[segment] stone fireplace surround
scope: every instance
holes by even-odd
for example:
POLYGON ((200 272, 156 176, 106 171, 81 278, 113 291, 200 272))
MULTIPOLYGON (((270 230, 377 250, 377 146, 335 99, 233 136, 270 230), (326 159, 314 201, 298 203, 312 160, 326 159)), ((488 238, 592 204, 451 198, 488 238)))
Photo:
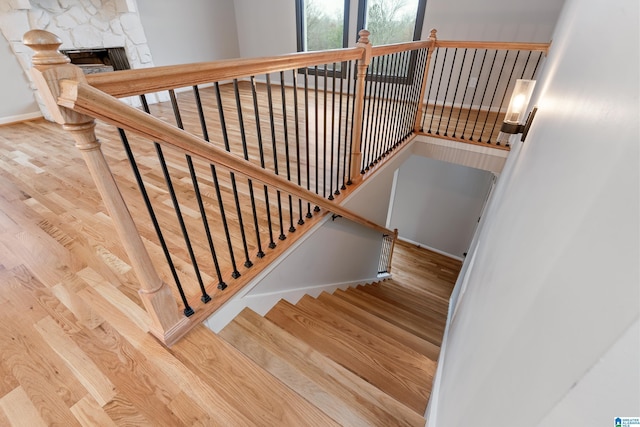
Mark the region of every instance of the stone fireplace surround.
MULTIPOLYGON (((42 29, 56 34, 63 42, 61 49, 81 49, 115 47, 124 47, 130 64, 132 68, 144 68, 153 66, 152 57, 137 9, 136 0, 1 0, 0 5, 0 30, 9 43, 21 66, 30 81, 30 72, 32 51, 22 44, 22 35, 32 29, 42 29)), ((35 97, 44 116, 50 120, 50 116, 44 104, 36 92, 35 97)), ((32 83, 31 88, 35 91, 35 87, 32 83)), ((157 101, 151 97, 150 102, 157 101)))

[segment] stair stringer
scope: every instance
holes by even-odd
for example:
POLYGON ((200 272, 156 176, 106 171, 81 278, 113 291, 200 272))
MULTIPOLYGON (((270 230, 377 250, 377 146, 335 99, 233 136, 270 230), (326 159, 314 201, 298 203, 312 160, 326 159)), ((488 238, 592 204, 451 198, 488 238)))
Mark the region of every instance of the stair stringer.
MULTIPOLYGON (((246 286, 224 304, 203 323, 214 332, 219 332, 246 307, 264 316, 281 298, 294 304, 306 294, 316 297, 323 291, 330 293, 339 288, 343 289, 363 283, 369 283, 380 280, 377 273, 382 240, 382 236, 376 231, 342 218, 333 218, 329 215, 308 231, 246 286)), ((379 224, 385 224, 395 172, 411 154, 413 141, 409 141, 402 148, 364 180, 341 204, 356 213, 379 224)))

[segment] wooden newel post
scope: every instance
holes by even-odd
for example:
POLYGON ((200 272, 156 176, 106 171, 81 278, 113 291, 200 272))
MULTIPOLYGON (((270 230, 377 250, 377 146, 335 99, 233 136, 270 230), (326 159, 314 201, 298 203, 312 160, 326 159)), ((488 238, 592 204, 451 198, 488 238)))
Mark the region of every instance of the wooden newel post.
POLYGON ((60 93, 60 81, 65 80, 86 81, 82 69, 69 63, 69 59, 58 51, 61 42, 59 38, 53 34, 42 30, 33 30, 26 33, 23 38, 23 43, 34 50, 32 77, 45 104, 55 121, 73 136, 76 146, 80 150, 114 225, 140 283, 139 294, 150 317, 150 332, 167 345, 171 345, 189 323, 188 319, 180 314, 176 301, 168 285, 160 279, 153 265, 101 150, 95 134, 95 119, 57 105, 57 99, 60 93))
POLYGON ((436 47, 437 37, 437 29, 431 29, 429 39, 431 43, 430 47, 428 48, 428 52, 425 64, 425 69, 421 86, 419 100, 418 108, 416 113, 416 117, 414 125, 414 132, 421 132, 422 130, 421 122, 425 104, 424 99, 428 78, 428 74, 431 58, 434 51, 436 47))
POLYGON ((351 149, 351 158, 350 179, 351 183, 359 182, 362 178, 363 169, 361 164, 362 162, 362 131, 365 91, 367 69, 371 61, 372 55, 372 47, 369 41, 370 32, 363 28, 359 33, 359 38, 356 46, 363 48, 363 53, 362 58, 358 61, 355 90, 355 98, 353 126, 353 137, 351 149))

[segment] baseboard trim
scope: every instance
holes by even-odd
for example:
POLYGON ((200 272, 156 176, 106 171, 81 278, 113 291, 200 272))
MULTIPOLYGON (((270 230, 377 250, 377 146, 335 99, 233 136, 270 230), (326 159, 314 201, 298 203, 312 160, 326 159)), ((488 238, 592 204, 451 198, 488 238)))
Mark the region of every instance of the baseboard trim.
POLYGON ((18 115, 2 117, 0 117, 0 125, 11 124, 20 122, 27 121, 43 117, 42 113, 39 111, 37 112, 27 113, 18 115))
POLYGON ((460 261, 464 261, 464 258, 456 255, 451 254, 446 252, 429 246, 422 243, 418 242, 402 237, 399 236, 398 239, 404 242, 406 242, 415 245, 419 247, 424 248, 436 253, 455 259, 460 261))

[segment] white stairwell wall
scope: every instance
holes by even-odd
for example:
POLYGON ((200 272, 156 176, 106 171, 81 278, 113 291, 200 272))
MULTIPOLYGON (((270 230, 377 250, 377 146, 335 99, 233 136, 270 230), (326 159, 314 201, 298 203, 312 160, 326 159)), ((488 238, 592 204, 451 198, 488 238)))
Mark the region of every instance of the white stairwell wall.
POLYGON ((540 108, 525 144, 515 147, 498 182, 469 258, 474 260, 458 283, 467 283, 466 290, 461 291, 456 312, 448 325, 428 418, 429 427, 517 425, 522 427, 567 425, 594 426, 614 425, 614 417, 640 416, 640 335, 639 211, 640 197, 639 154, 639 6, 636 0, 584 2, 567 0, 554 33, 550 54, 531 103, 540 108))
MULTIPOLYGON (((323 291, 332 292, 337 288, 345 289, 349 286, 376 281, 378 264, 382 241, 382 234, 342 218, 333 219, 329 215, 325 220, 310 230, 282 256, 241 291, 213 314, 204 324, 217 333, 244 308, 248 307, 262 315, 283 298, 294 304, 306 293, 316 297, 323 291)), ((394 172, 411 154, 411 144, 406 149, 388 162, 371 178, 367 180, 348 197, 342 205, 364 217, 381 225, 385 224, 393 181, 394 172)))

